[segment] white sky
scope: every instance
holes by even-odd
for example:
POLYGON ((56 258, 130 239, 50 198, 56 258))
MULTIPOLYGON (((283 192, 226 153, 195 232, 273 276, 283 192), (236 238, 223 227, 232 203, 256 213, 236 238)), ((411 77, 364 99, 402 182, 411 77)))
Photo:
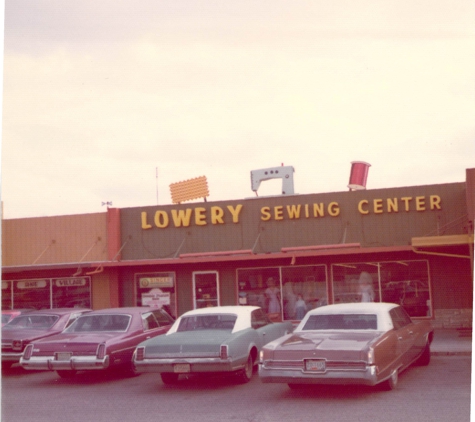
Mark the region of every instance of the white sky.
MULTIPOLYGON (((329 1, 247 0, 233 1, 211 0, 84 0, 78 1, 14 0, 6 2, 3 67, 2 194, 4 218, 13 218, 97 212, 106 212, 102 202, 112 201, 114 207, 139 207, 158 203, 171 204, 169 184, 204 175, 208 180, 211 201, 254 197, 250 183, 250 170, 283 165, 293 165, 296 194, 346 191, 353 160, 370 162, 367 189, 465 181, 465 169, 475 167, 475 2, 471 0, 337 0, 329 1)), ((259 196, 280 194, 281 180, 262 182, 259 196)))

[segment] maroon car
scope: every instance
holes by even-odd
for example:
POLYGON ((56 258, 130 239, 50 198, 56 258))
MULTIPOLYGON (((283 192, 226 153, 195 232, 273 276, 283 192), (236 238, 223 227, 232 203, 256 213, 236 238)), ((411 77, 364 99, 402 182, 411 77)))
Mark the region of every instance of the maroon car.
POLYGON ((77 371, 102 370, 110 368, 119 368, 125 372, 131 374, 135 373, 132 361, 133 352, 138 344, 153 337, 166 333, 174 322, 173 318, 162 309, 147 307, 120 308, 106 309, 91 312, 80 317, 62 333, 30 344, 26 349, 20 361, 21 366, 26 369, 37 370, 54 370, 62 377, 73 377, 77 371))
POLYGON ((1 323, 3 328, 4 324, 5 325, 14 318, 26 312, 29 312, 33 310, 31 309, 15 309, 13 310, 2 310, 1 323))
POLYGON ((2 368, 9 368, 15 363, 19 362, 25 348, 31 342, 60 333, 81 315, 90 311, 89 309, 69 308, 59 309, 31 310, 30 311, 21 313, 2 327, 2 368))

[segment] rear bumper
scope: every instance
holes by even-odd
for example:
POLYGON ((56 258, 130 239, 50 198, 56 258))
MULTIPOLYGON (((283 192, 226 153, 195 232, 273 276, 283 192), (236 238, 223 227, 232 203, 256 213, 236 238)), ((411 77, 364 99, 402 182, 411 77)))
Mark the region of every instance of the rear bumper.
POLYGON ((18 363, 23 353, 21 352, 2 352, 1 358, 2 362, 7 362, 18 363))
POLYGON ((211 358, 180 358, 178 359, 169 358, 165 359, 146 359, 138 361, 134 360, 135 371, 140 373, 145 372, 174 373, 192 373, 215 372, 232 372, 244 368, 245 362, 234 362, 229 359, 211 358), (189 364, 189 371, 180 371, 178 365, 189 364))
POLYGON ((33 356, 27 360, 20 358, 20 364, 24 369, 35 370, 101 370, 109 367, 109 356, 106 356, 102 359, 98 359, 94 356, 74 356, 68 360, 54 360, 53 356, 45 357, 37 357, 33 356))
POLYGON ((276 383, 299 384, 352 384, 374 386, 383 380, 377 376, 375 366, 368 366, 363 370, 331 370, 321 373, 309 373, 299 369, 267 368, 261 363, 259 366, 259 377, 263 383, 276 383))

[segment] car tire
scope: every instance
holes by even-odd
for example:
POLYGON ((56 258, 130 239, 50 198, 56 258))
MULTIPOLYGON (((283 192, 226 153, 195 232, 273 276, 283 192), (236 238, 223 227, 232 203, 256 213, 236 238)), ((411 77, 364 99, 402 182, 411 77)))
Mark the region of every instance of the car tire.
POLYGON ((62 378, 71 378, 75 376, 77 372, 76 370, 56 370, 57 374, 62 378))
POLYGON ((173 373, 161 373, 160 375, 163 383, 167 385, 170 385, 175 384, 178 382, 179 374, 173 373))
POLYGON ((248 383, 252 378, 254 367, 254 361, 251 355, 250 353, 247 360, 244 368, 237 372, 237 378, 240 383, 248 383))
POLYGON ((388 391, 389 391, 393 390, 397 388, 398 380, 398 369, 395 369, 391 375, 387 380, 383 382, 382 386, 383 390, 388 391))
POLYGON ((128 363, 124 365, 123 364, 122 370, 123 374, 127 377, 131 377, 130 378, 140 375, 140 373, 136 371, 133 361, 132 361, 128 363))
POLYGON ((417 359, 416 364, 421 366, 425 366, 429 365, 431 357, 430 346, 429 342, 427 342, 423 351, 420 357, 417 359))

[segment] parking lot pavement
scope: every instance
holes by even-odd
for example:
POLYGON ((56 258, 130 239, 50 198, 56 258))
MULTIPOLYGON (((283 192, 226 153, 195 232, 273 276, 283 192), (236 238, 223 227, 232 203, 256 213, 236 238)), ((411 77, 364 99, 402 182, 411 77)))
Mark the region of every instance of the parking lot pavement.
POLYGON ((434 330, 434 338, 431 347, 431 354, 437 356, 447 356, 454 355, 471 356, 472 352, 472 329, 445 329, 441 328, 434 330))

